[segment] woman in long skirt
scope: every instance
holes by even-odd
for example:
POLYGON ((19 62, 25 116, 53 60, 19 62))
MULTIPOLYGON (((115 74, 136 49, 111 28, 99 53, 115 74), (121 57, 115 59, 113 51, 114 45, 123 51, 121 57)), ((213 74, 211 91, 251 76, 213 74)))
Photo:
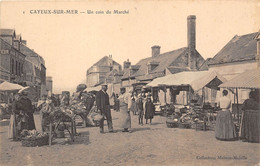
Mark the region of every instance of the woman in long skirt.
POLYGON ((121 88, 121 95, 119 97, 120 105, 120 109, 121 119, 120 117, 121 123, 121 127, 124 129, 123 132, 131 132, 127 129, 131 128, 131 121, 130 110, 132 102, 131 99, 131 94, 129 93, 125 93, 125 88, 121 88))
POLYGON ((150 94, 149 96, 148 94, 147 101, 145 104, 145 113, 146 125, 148 121, 149 118, 150 120, 150 125, 152 122, 152 120, 154 116, 155 112, 155 107, 153 103, 152 102, 150 94))
POLYGON ((218 113, 216 121, 215 136, 218 140, 235 140, 237 136, 236 135, 235 126, 232 119, 232 115, 230 111, 231 104, 231 100, 227 97, 228 92, 229 91, 225 90, 223 92, 223 97, 220 98, 218 104, 221 109, 218 113))
POLYGON ((12 113, 10 119, 8 134, 8 138, 14 140, 18 140, 18 128, 17 130, 18 123, 18 119, 17 117, 20 111, 19 110, 17 106, 18 100, 19 100, 19 96, 17 93, 15 96, 15 101, 13 101, 12 106, 12 113))
POLYGON ((260 114, 259 103, 257 102, 256 95, 255 91, 251 91, 249 94, 249 99, 245 100, 243 104, 243 109, 241 129, 241 137, 243 141, 254 142, 260 142, 260 114))

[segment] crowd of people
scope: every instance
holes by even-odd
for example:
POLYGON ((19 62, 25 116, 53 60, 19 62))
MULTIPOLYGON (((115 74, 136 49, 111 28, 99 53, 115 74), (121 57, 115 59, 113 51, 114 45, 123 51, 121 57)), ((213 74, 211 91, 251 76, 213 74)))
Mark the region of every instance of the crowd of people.
MULTIPOLYGON (((130 112, 132 112, 132 119, 135 115, 138 120, 139 125, 144 125, 144 118, 145 120, 145 124, 151 124, 155 113, 155 106, 153 103, 151 93, 137 93, 130 90, 127 93, 126 88, 121 88, 119 96, 116 94, 112 95, 115 104, 112 107, 110 103, 110 98, 107 92, 107 85, 102 85, 101 90, 95 93, 88 93, 84 90, 86 87, 77 90, 71 97, 66 94, 60 97, 52 94, 43 95, 35 107, 27 96, 26 91, 20 91, 14 95, 15 100, 12 103, 12 116, 11 114, 8 137, 14 140, 20 140, 20 134, 24 129, 29 130, 36 129, 36 127, 33 114, 35 111, 39 111, 40 123, 40 128, 37 129, 41 132, 46 131, 45 127, 50 123, 48 119, 51 115, 56 107, 65 106, 69 106, 72 102, 76 101, 84 103, 86 112, 82 115, 81 113, 82 119, 86 119, 90 112, 92 112, 91 117, 92 119, 94 115, 100 115, 99 124, 100 133, 104 133, 104 120, 107 120, 108 132, 114 132, 111 112, 111 108, 120 113, 120 127, 122 128, 122 132, 131 132, 131 116, 130 112)), ((240 131, 238 132, 233 120, 231 109, 232 103, 228 96, 228 90, 223 90, 223 96, 219 99, 218 104, 219 109, 216 120, 215 133, 215 137, 219 140, 235 140, 239 137, 245 141, 254 142, 259 142, 260 135, 259 134, 260 127, 259 112, 260 108, 258 91, 251 91, 248 99, 244 101, 242 109, 243 110, 240 131)))
MULTIPOLYGON (((147 124, 149 119, 151 125, 152 121, 155 111, 155 107, 151 99, 151 95, 149 92, 147 96, 140 94, 137 95, 136 93, 132 91, 126 92, 126 88, 121 88, 120 91, 120 95, 114 95, 114 110, 118 112, 119 110, 120 112, 120 125, 123 130, 121 131, 124 132, 132 132, 129 130, 131 127, 131 116, 130 111, 134 115, 138 115, 139 123, 141 125, 143 125, 143 117, 145 114, 146 124, 147 124)), ((103 117, 105 117, 100 120, 100 133, 104 133, 104 127, 103 123, 105 118, 107 120, 108 128, 109 132, 113 132, 113 126, 110 107, 111 108, 109 101, 109 97, 106 91, 107 91, 107 85, 102 85, 102 89, 96 94, 96 103, 98 111, 103 117)))

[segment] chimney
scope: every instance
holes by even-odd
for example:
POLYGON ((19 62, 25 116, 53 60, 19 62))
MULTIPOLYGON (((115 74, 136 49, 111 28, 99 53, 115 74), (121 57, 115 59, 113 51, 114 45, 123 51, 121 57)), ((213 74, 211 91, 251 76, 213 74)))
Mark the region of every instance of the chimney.
POLYGON ((152 57, 155 57, 159 55, 160 53, 160 49, 161 47, 157 45, 151 47, 152 49, 152 57))
POLYGON ((188 51, 188 68, 189 66, 191 70, 195 70, 197 69, 196 60, 196 54, 195 56, 196 50, 196 17, 195 15, 191 15, 187 17, 187 35, 188 51))
POLYGON ((124 61, 123 68, 126 69, 130 67, 131 63, 131 61, 130 63, 128 58, 127 61, 124 61))
POLYGON ((22 40, 21 43, 24 43, 22 44, 27 45, 27 41, 26 40, 22 40))

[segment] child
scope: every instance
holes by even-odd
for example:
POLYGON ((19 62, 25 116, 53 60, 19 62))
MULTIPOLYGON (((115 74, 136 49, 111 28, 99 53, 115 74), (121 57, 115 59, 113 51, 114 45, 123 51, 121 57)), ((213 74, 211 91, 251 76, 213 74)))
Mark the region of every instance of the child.
POLYGON ((150 120, 150 124, 151 124, 155 111, 155 107, 153 103, 152 104, 151 95, 148 95, 147 100, 147 102, 145 104, 145 113, 146 125, 148 121, 149 118, 150 120))
POLYGON ((143 125, 143 117, 144 113, 143 108, 143 101, 141 93, 140 95, 139 93, 138 98, 136 102, 138 113, 139 117, 138 115, 139 119, 139 125, 143 125))

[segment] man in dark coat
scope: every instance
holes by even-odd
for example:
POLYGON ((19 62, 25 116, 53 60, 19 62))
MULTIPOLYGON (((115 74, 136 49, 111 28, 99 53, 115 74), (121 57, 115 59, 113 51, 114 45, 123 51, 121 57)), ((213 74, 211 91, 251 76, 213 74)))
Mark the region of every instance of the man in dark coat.
MULTIPOLYGON (((113 132, 112 118, 111 113, 109 99, 109 97, 106 91, 107 91, 107 85, 102 85, 102 89, 97 93, 96 98, 96 103, 98 111, 99 111, 104 118, 105 116, 107 120, 108 128, 109 132, 113 132)), ((104 119, 103 117, 100 121, 100 133, 104 133, 104 119)))

